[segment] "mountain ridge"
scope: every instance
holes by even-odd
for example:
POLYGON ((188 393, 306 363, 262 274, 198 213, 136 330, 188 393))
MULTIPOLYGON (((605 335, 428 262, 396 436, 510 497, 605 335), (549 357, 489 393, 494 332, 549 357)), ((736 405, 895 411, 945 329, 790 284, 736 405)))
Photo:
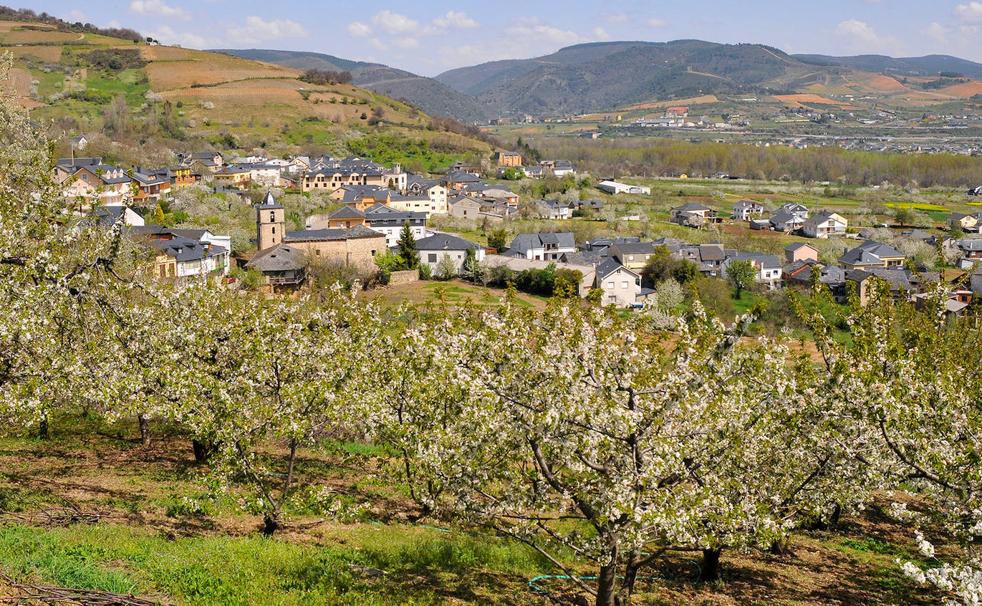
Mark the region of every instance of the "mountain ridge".
MULTIPOLYGON (((565 115, 609 111, 647 102, 717 94, 747 94, 771 96, 801 93, 834 94, 882 94, 903 105, 905 92, 923 99, 930 94, 939 101, 973 97, 971 93, 955 93, 953 75, 982 81, 982 64, 946 55, 901 58, 873 55, 838 57, 823 55, 793 55, 767 44, 726 44, 689 39, 660 42, 640 41, 602 41, 567 46, 549 54, 523 59, 503 59, 448 70, 431 78, 381 64, 353 61, 321 53, 254 49, 218 51, 298 69, 351 70, 355 84, 407 102, 432 115, 448 115, 466 122, 481 122, 491 118, 527 115, 565 115), (930 76, 942 79, 932 83, 922 80, 930 76), (946 86, 953 93, 945 97, 946 86)), ((961 89, 971 91, 982 84, 970 82, 961 89)))
POLYGON ((216 49, 212 51, 241 58, 270 63, 301 70, 316 69, 350 72, 355 85, 389 97, 410 103, 429 115, 438 116, 449 116, 469 122, 485 121, 490 117, 485 108, 475 99, 431 78, 382 64, 343 59, 329 54, 304 51, 289 51, 266 49, 216 49))

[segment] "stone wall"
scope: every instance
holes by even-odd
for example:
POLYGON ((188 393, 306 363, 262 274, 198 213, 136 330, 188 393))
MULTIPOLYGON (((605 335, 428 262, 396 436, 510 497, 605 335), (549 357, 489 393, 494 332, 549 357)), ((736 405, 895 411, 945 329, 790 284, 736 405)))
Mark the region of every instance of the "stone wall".
POLYGON ((407 270, 403 271, 396 271, 391 273, 389 281, 389 285, 399 285, 412 283, 419 280, 419 274, 418 270, 407 270))

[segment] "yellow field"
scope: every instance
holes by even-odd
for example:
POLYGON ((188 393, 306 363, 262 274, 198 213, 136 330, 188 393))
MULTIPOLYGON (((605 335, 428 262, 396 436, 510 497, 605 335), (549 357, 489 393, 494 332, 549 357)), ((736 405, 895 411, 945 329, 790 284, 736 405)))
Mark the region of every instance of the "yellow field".
POLYGON ((245 60, 225 55, 168 47, 142 47, 141 51, 145 59, 151 62, 146 69, 153 91, 160 92, 191 87, 196 84, 203 85, 224 83, 255 78, 296 78, 299 72, 295 70, 245 60))
POLYGON ((941 89, 939 92, 956 97, 965 98, 970 98, 976 95, 982 95, 982 82, 978 81, 971 81, 969 82, 955 85, 941 89))
POLYGON ((799 107, 808 104, 815 104, 835 106, 845 109, 854 109, 851 105, 845 102, 831 99, 815 94, 792 94, 790 95, 780 95, 774 96, 774 99, 786 104, 799 107))
POLYGON ((51 31, 18 30, 15 29, 4 32, 0 32, 0 43, 7 45, 24 44, 57 44, 80 43, 85 39, 83 34, 65 32, 51 31))
POLYGON ((652 109, 661 109, 670 107, 689 106, 706 105, 718 103, 719 99, 714 95, 703 95, 703 96, 665 101, 654 101, 637 104, 625 107, 623 111, 647 110, 652 109))
POLYGON ((56 63, 60 61, 62 51, 60 46, 17 46, 2 49, 0 52, 10 52, 16 59, 27 58, 35 58, 48 63, 56 63))
POLYGON ((29 22, 5 21, 0 21, 0 33, 14 31, 26 27, 49 30, 47 31, 55 31, 56 29, 54 26, 45 24, 29 22))

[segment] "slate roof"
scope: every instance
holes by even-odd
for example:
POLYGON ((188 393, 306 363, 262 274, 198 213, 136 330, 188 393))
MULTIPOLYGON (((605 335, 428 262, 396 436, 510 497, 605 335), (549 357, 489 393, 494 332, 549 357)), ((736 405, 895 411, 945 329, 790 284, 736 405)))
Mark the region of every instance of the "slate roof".
POLYGON ((958 247, 962 250, 968 252, 977 252, 982 251, 982 238, 966 238, 958 241, 958 247))
POLYGON ((268 272, 293 271, 305 268, 307 264, 306 254, 300 250, 284 244, 280 244, 258 253, 245 265, 250 269, 256 269, 262 272, 268 272))
POLYGON ((346 186, 341 189, 345 192, 341 200, 345 202, 357 202, 369 198, 377 201, 382 200, 390 200, 391 190, 377 186, 367 185, 355 185, 353 186, 346 186))
POLYGON ((418 251, 431 251, 450 250, 454 251, 471 249, 474 250, 479 250, 480 246, 462 238, 448 234, 440 233, 416 241, 418 251))
POLYGON ((352 239, 375 237, 383 237, 383 235, 363 226, 357 226, 350 229, 330 229, 304 230, 287 233, 284 239, 285 242, 306 242, 329 241, 338 241, 352 239))
POLYGON ((786 246, 785 250, 790 252, 794 252, 803 248, 809 248, 818 251, 814 247, 806 243, 802 242, 796 242, 786 246))
POLYGON ((412 212, 392 211, 390 212, 379 212, 366 214, 365 218, 370 227, 375 226, 401 226, 407 221, 412 225, 426 225, 427 214, 422 212, 412 212))
POLYGON ((509 251, 517 251, 524 254, 533 249, 540 248, 544 248, 548 244, 555 245, 560 248, 570 248, 575 249, 575 235, 566 231, 561 233, 545 233, 519 234, 515 236, 508 248, 509 251))
POLYGON ((344 206, 329 215, 329 219, 365 219, 366 214, 354 208, 349 206, 344 206))
POLYGON ((683 205, 672 210, 679 212, 693 212, 709 211, 713 210, 709 207, 699 203, 687 203, 683 205))
POLYGON ((731 251, 727 251, 727 260, 748 260, 760 264, 762 269, 778 269, 783 267, 780 261, 776 256, 753 252, 731 251))
POLYGON ((271 191, 267 191, 259 207, 264 210, 277 209, 283 209, 284 207, 277 202, 271 191))
POLYGON ((712 261, 723 261, 725 257, 725 253, 721 244, 704 244, 699 246, 700 257, 703 262, 712 261))
POLYGON ((870 268, 868 269, 859 269, 846 272, 846 276, 849 280, 860 283, 874 276, 883 280, 890 284, 891 290, 912 291, 913 287, 910 274, 907 270, 901 269, 870 268))
POLYGON ((223 247, 212 245, 188 238, 177 236, 171 239, 165 240, 152 239, 146 242, 147 245, 171 257, 175 258, 177 262, 183 262, 198 261, 208 258, 224 255, 228 250, 223 247))
POLYGON ((905 255, 891 246, 873 241, 867 241, 855 248, 848 251, 840 258, 840 262, 852 265, 873 265, 881 263, 883 258, 903 258, 905 255))
POLYGON ((620 263, 612 258, 608 258, 598 265, 596 269, 596 276, 597 280, 601 281, 610 275, 622 269, 636 276, 639 274, 625 267, 620 263))

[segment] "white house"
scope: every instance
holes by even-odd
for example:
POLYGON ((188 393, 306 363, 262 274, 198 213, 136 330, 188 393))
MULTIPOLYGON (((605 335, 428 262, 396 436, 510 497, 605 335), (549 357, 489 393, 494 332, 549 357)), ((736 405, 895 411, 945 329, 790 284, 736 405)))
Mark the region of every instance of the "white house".
POLYGON ((624 193, 629 194, 646 195, 650 195, 651 191, 650 187, 631 185, 609 180, 600 182, 596 187, 600 190, 610 194, 620 194, 624 193))
POLYGON ((564 177, 568 175, 575 175, 575 170, 573 165, 570 161, 564 160, 556 160, 553 165, 552 172, 555 177, 564 177))
POLYGON ((424 196, 428 197, 431 203, 430 208, 430 214, 449 214, 448 199, 448 191, 446 187, 438 181, 425 179, 416 175, 409 175, 406 188, 403 194, 409 196, 424 196))
POLYGON ((569 204, 562 203, 555 200, 541 200, 536 202, 536 211, 540 218, 552 220, 565 220, 572 218, 572 209, 569 204))
POLYGON ((512 257, 520 257, 532 260, 553 261, 560 260, 563 255, 576 252, 575 237, 573 233, 565 232, 563 233, 550 233, 520 234, 515 237, 511 243, 506 254, 512 257))
POLYGON ((724 275, 731 264, 736 261, 750 261, 757 272, 755 279, 756 282, 764 285, 771 289, 777 288, 780 284, 783 273, 783 267, 779 258, 775 256, 757 253, 749 253, 728 251, 727 257, 723 262, 722 266, 724 275))
POLYGON ((625 267, 612 258, 608 258, 597 266, 595 286, 603 291, 603 304, 621 307, 630 307, 636 304, 641 291, 641 276, 634 271, 625 267))
POLYGON ((763 204, 750 200, 743 200, 736 203, 733 208, 732 213, 733 220, 748 221, 755 218, 759 218, 765 210, 763 204))
POLYGON ((389 205, 392 209, 404 212, 412 212, 425 214, 427 219, 436 212, 436 206, 427 194, 415 194, 405 195, 394 193, 389 196, 389 205))
POLYGON ((100 225, 106 227, 110 227, 121 221, 123 225, 133 227, 141 227, 145 225, 145 221, 143 217, 138 214, 129 207, 124 205, 109 205, 96 208, 95 213, 100 225))
POLYGON ((821 212, 811 217, 804 222, 801 229, 804 235, 808 237, 825 239, 831 236, 845 235, 848 223, 846 219, 837 213, 829 212, 821 212))
POLYGON ((404 227, 408 223, 414 239, 418 241, 434 234, 426 228, 426 213, 396 211, 380 205, 369 209, 365 213, 365 224, 374 231, 384 234, 386 238, 386 244, 389 248, 396 246, 404 227))
POLYGON ((204 241, 190 238, 171 233, 169 238, 152 238, 146 242, 151 247, 175 260, 177 278, 188 278, 213 274, 228 275, 230 267, 230 248, 226 248, 204 241))
POLYGON ((448 257, 453 261, 458 273, 462 267, 467 255, 467 250, 473 250, 477 261, 483 261, 485 253, 484 249, 478 245, 459 237, 443 233, 437 233, 431 236, 417 240, 417 249, 420 255, 420 263, 427 265, 435 272, 439 264, 444 257, 448 257))

